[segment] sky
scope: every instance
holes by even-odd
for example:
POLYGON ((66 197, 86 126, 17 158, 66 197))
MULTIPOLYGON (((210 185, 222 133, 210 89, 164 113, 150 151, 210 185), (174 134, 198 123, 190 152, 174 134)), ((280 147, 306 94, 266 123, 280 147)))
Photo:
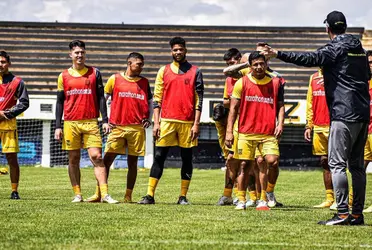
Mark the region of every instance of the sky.
POLYGON ((0 0, 1 20, 6 21, 66 22, 103 23, 147 24, 184 25, 255 26, 300 26, 323 27, 323 21, 328 13, 334 10, 342 11, 346 16, 349 27, 364 27, 372 30, 372 0, 255 0, 184 0, 180 1, 170 0, 53 0, 0 0))

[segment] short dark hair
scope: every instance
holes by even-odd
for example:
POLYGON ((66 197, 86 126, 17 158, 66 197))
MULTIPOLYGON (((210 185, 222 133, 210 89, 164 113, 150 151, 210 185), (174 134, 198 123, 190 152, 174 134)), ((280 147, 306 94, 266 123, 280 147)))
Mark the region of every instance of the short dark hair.
POLYGON ((372 50, 369 50, 367 51, 366 52, 367 57, 372 56, 372 50))
POLYGON ((139 59, 143 61, 144 61, 144 59, 143 55, 137 52, 132 52, 128 55, 127 60, 127 62, 130 58, 134 58, 139 59))
POLYGON ((86 49, 85 48, 85 43, 83 41, 79 40, 74 40, 70 42, 69 46, 70 50, 74 48, 74 47, 78 47, 86 49))
POLYGON ((0 57, 4 57, 7 61, 10 65, 11 64, 10 57, 7 53, 8 52, 2 51, 0 51, 0 57))
POLYGON ((329 27, 328 28, 333 34, 337 35, 344 34, 346 31, 346 27, 335 28, 329 27))
POLYGON ((261 54, 260 55, 260 51, 256 51, 252 52, 249 56, 248 60, 250 65, 252 65, 252 61, 257 59, 262 58, 266 61, 265 56, 261 54))
POLYGON ((242 56, 239 50, 235 48, 231 48, 224 54, 223 59, 224 60, 226 61, 231 59, 232 58, 236 59, 240 59, 242 56))
POLYGON ((257 42, 256 47, 260 46, 264 47, 262 46, 268 46, 270 45, 266 42, 257 42))
POLYGON ((176 37, 172 38, 169 42, 169 43, 171 47, 172 49, 174 45, 178 44, 184 46, 182 47, 186 47, 186 41, 181 37, 176 37))

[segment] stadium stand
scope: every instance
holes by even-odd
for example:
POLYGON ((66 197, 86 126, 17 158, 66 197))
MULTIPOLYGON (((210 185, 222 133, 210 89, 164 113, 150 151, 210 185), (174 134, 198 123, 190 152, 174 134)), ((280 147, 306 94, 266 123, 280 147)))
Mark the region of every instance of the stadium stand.
MULTIPOLYGON (((190 62, 200 66, 203 71, 206 87, 206 97, 221 98, 223 91, 224 77, 221 72, 225 66, 222 57, 225 50, 233 46, 243 51, 250 51, 254 49, 257 41, 265 41, 281 50, 308 51, 316 49, 327 42, 328 38, 323 28, 251 27, 172 26, 150 25, 91 24, 59 23, 46 23, 0 22, 0 48, 9 52, 12 56, 14 64, 13 71, 16 75, 22 76, 27 83, 30 93, 45 94, 49 95, 56 90, 56 79, 61 70, 71 65, 67 54, 68 44, 72 39, 83 39, 87 44, 89 63, 100 68, 102 72, 104 80, 122 67, 126 56, 129 52, 137 51, 145 55, 146 65, 143 73, 153 83, 160 66, 169 62, 170 58, 168 40, 174 36, 181 36, 186 39, 188 47, 188 58, 190 62)), ((270 66, 287 78, 286 98, 305 98, 308 81, 308 76, 315 70, 301 68, 273 60, 270 66)), ((361 38, 364 31, 364 28, 351 28, 347 30, 361 38)))
MULTIPOLYGON (((0 25, 0 50, 6 50, 11 56, 13 65, 12 72, 25 80, 30 94, 47 96, 55 95, 57 85, 56 81, 60 72, 72 64, 68 55, 68 43, 74 39, 80 39, 86 41, 87 49, 88 63, 99 68, 102 72, 104 83, 109 76, 125 67, 124 63, 127 55, 134 50, 145 55, 145 68, 142 74, 149 78, 152 88, 159 67, 170 62, 170 49, 168 43, 172 36, 181 36, 186 39, 188 50, 188 60, 201 68, 204 76, 206 98, 221 99, 225 77, 221 74, 225 64, 222 58, 224 53, 228 48, 235 47, 244 52, 248 52, 254 49, 257 42, 265 41, 281 50, 302 51, 311 51, 323 45, 329 41, 324 28, 304 27, 240 27, 145 25, 65 23, 7 22, 3 21, 0 25)), ((317 163, 317 158, 311 158, 311 144, 305 144, 303 140, 303 125, 290 125, 286 125, 281 144, 281 165, 290 166, 305 166, 317 163)), ((312 68, 301 68, 276 60, 272 60, 269 65, 284 76, 287 81, 285 92, 286 101, 297 100, 305 100, 309 76, 316 70, 312 68)), ((217 140, 214 124, 203 124, 202 128, 200 142, 194 161, 209 166, 217 161, 223 163, 217 140)), ((53 140, 54 122, 48 124, 51 133, 41 142, 40 138, 36 144, 23 144, 27 147, 36 146, 38 156, 43 154, 41 146, 50 139, 50 165, 66 165, 66 154, 60 150, 60 146, 53 140)), ((348 32, 353 34, 360 38, 364 38, 363 43, 372 49, 372 32, 364 32, 364 28, 349 28, 348 32)), ((20 137, 26 135, 31 121, 25 120, 20 123, 20 137)), ((176 166, 179 158, 178 151, 172 151, 169 165, 176 166)), ((31 154, 26 154, 23 158, 30 159, 31 154)), ((40 131, 35 133, 35 138, 39 137, 40 131)), ((26 164, 35 164, 33 161, 26 164)))

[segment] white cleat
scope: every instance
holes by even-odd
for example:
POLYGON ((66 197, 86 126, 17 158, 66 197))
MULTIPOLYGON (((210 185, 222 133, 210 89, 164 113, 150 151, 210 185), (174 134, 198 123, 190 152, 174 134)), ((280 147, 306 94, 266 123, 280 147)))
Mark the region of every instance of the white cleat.
POLYGON ((76 203, 83 202, 83 199, 81 195, 76 195, 72 201, 72 203, 76 203))
POLYGON ((256 210, 261 211, 265 211, 270 210, 269 205, 268 207, 268 202, 267 202, 263 200, 259 200, 257 203, 256 210))
POLYGON ((335 200, 332 205, 331 205, 329 209, 333 211, 337 211, 337 204, 335 200))
POLYGON ((372 206, 369 206, 369 207, 363 210, 363 213, 372 213, 372 206))
POLYGON ((239 201, 236 206, 235 209, 236 210, 245 210, 246 208, 245 202, 243 201, 239 201))
POLYGON ((256 201, 249 199, 246 203, 246 207, 255 207, 256 205, 256 201))
POLYGON ((233 201, 233 205, 237 206, 239 202, 239 199, 237 198, 236 197, 233 201))
POLYGON ((116 200, 114 200, 108 193, 106 196, 105 194, 105 198, 104 196, 101 201, 104 203, 113 204, 117 204, 120 202, 116 200))
POLYGON ((217 204, 219 206, 233 205, 233 201, 232 197, 222 196, 221 196, 217 204))
POLYGON ((266 193, 268 202, 267 201, 267 206, 271 208, 275 207, 277 202, 276 203, 276 199, 275 196, 273 192, 268 192, 266 193))

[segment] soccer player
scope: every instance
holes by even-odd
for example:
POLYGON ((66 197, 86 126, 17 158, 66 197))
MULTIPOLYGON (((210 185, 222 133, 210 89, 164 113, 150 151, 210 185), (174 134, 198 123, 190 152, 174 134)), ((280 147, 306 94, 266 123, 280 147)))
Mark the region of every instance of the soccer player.
POLYGON ((5 155, 10 169, 10 176, 12 192, 10 198, 11 199, 20 199, 18 192, 18 187, 20 175, 20 171, 17 154, 19 151, 17 127, 16 117, 25 111, 29 106, 29 98, 24 81, 20 78, 13 75, 9 70, 11 63, 10 56, 4 51, 0 51, 0 126, 0 138, 2 147, 2 151, 5 155))
POLYGON ((82 202, 83 200, 81 193, 80 182, 80 148, 87 148, 89 156, 94 167, 95 176, 100 187, 100 191, 102 198, 102 202, 111 203, 119 203, 108 194, 107 176, 106 169, 103 162, 101 150, 102 146, 102 142, 98 125, 99 112, 101 112, 103 123, 102 128, 105 134, 111 130, 108 123, 106 101, 104 95, 101 74, 97 68, 86 66, 85 62, 86 56, 85 43, 79 40, 75 40, 69 43, 70 52, 69 55, 72 60, 72 66, 61 73, 58 78, 58 85, 56 109, 56 120, 55 139, 62 142, 62 148, 68 151, 69 163, 68 170, 70 179, 75 196, 72 202, 82 202), (64 127, 62 131, 62 116, 64 112, 64 127))
MULTIPOLYGON (((271 167, 278 162, 279 150, 277 137, 281 134, 283 124, 279 122, 277 124, 278 108, 283 105, 284 95, 284 88, 279 79, 266 73, 267 67, 266 58, 257 51, 255 51, 249 55, 249 63, 251 66, 251 73, 238 80, 234 87, 231 102, 227 128, 226 144, 229 148, 234 144, 233 127, 234 123, 239 111, 238 130, 238 140, 235 147, 234 154, 234 158, 241 160, 241 171, 238 178, 238 194, 239 202, 236 209, 240 210, 246 208, 246 201, 245 197, 247 185, 247 176, 250 168, 253 167, 256 148, 258 147, 262 154, 267 164, 260 171, 261 196, 256 208, 258 210, 269 210, 267 203, 266 191, 267 185, 267 167, 271 167)), ((278 118, 278 121, 283 122, 284 118, 278 118)))
POLYGON ((327 15, 325 22, 327 34, 332 41, 314 52, 289 52, 279 51, 267 46, 263 54, 271 57, 275 57, 283 61, 306 67, 321 67, 323 72, 326 98, 330 113, 331 122, 328 148, 329 165, 332 175, 333 188, 336 195, 338 213, 328 220, 318 222, 323 225, 364 225, 363 209, 365 200, 366 182, 366 175, 363 162, 364 149, 368 135, 368 126, 370 118, 370 97, 368 91, 371 74, 366 54, 359 39, 350 34, 345 34, 347 26, 345 15, 338 11, 333 11, 327 15), (348 181, 346 171, 348 167, 352 176, 353 198, 352 213, 349 212, 348 199, 348 181))
MULTIPOLYGON (((227 116, 224 115, 222 119, 215 121, 219 143, 223 152, 226 163, 227 168, 225 174, 225 186, 223 194, 217 203, 217 205, 233 205, 232 192, 237 173, 238 161, 232 157, 234 153, 226 148, 225 143, 226 130, 227 120, 227 116)), ((230 76, 226 78, 223 98, 224 114, 228 114, 230 104, 230 100, 232 92, 234 85, 238 79, 230 76)), ((225 53, 223 58, 228 66, 234 65, 239 63, 242 56, 239 50, 235 48, 231 48, 225 53)))
MULTIPOLYGON (((279 161, 277 161, 276 164, 273 164, 272 167, 268 168, 268 182, 266 191, 268 202, 268 206, 272 208, 273 207, 283 207, 283 204, 277 201, 275 196, 274 191, 279 174, 279 161)), ((285 111, 284 102, 284 98, 278 108, 278 120, 278 124, 282 124, 277 138, 279 140, 283 130, 284 122, 285 111)), ((275 71, 270 68, 269 63, 270 58, 268 57, 266 58, 267 64, 267 73, 272 76, 280 79, 280 83, 283 87, 284 92, 285 80, 279 73, 275 71)), ((258 169, 266 168, 266 163, 259 149, 257 149, 255 155, 256 160, 256 164, 255 168, 258 167, 258 169)), ((265 42, 258 42, 256 45, 256 51, 263 51, 265 47, 270 45, 265 42)), ((247 206, 252 205, 252 201, 247 201, 247 206)), ((250 190, 250 197, 254 197, 251 193, 255 191, 250 190)), ((255 187, 255 185, 251 185, 251 189, 255 187)), ((262 191, 258 190, 257 193, 258 194, 262 191)), ((261 185, 256 185, 257 188, 261 185)))
POLYGON ((138 204, 155 204, 154 194, 157 185, 162 175, 164 167, 164 163, 170 147, 178 145, 181 149, 182 166, 181 171, 181 192, 177 204, 184 205, 190 204, 186 197, 193 171, 192 158, 192 147, 197 146, 198 140, 200 119, 201 115, 204 87, 202 73, 198 67, 189 63, 186 59, 187 50, 185 40, 180 37, 174 37, 169 42, 173 59, 172 63, 162 67, 158 72, 155 84, 154 97, 154 121, 153 134, 156 140, 155 157, 150 174, 147 195, 140 200, 138 204))
MULTIPOLYGON (((137 168, 138 156, 144 156, 145 152, 145 129, 151 125, 150 116, 151 118, 150 110, 152 110, 152 95, 148 79, 140 75, 144 65, 144 58, 142 54, 135 52, 131 52, 127 58, 127 67, 126 71, 115 74, 110 77, 105 86, 105 91, 106 99, 111 98, 111 109, 109 122, 112 127, 112 130, 107 139, 104 158, 104 163, 108 174, 111 165, 118 154, 125 154, 128 149, 127 158, 128 168, 126 192, 124 198, 124 202, 132 202, 132 194, 135 184, 137 176, 137 168)), ((95 194, 99 197, 99 191, 95 194)))
MULTIPOLYGON (((372 102, 370 102, 370 121, 368 129, 368 138, 365 146, 364 153, 364 165, 365 169, 366 169, 368 165, 372 160, 372 102)), ((372 73, 372 51, 370 50, 368 52, 367 50, 367 55, 369 66, 372 73)), ((369 93, 371 100, 372 98, 372 77, 371 80, 369 82, 369 93)), ((366 213, 371 213, 372 211, 372 205, 362 211, 366 213)))
POLYGON ((305 140, 311 142, 311 134, 313 131, 313 145, 312 150, 314 155, 320 156, 320 164, 323 169, 323 180, 326 191, 326 200, 318 205, 314 206, 314 208, 326 208, 331 207, 334 202, 334 194, 331 173, 328 164, 328 148, 329 126, 330 123, 329 112, 325 96, 325 91, 323 83, 323 75, 320 69, 318 71, 310 76, 309 87, 307 94, 307 103, 306 116, 307 122, 304 134, 305 140))

